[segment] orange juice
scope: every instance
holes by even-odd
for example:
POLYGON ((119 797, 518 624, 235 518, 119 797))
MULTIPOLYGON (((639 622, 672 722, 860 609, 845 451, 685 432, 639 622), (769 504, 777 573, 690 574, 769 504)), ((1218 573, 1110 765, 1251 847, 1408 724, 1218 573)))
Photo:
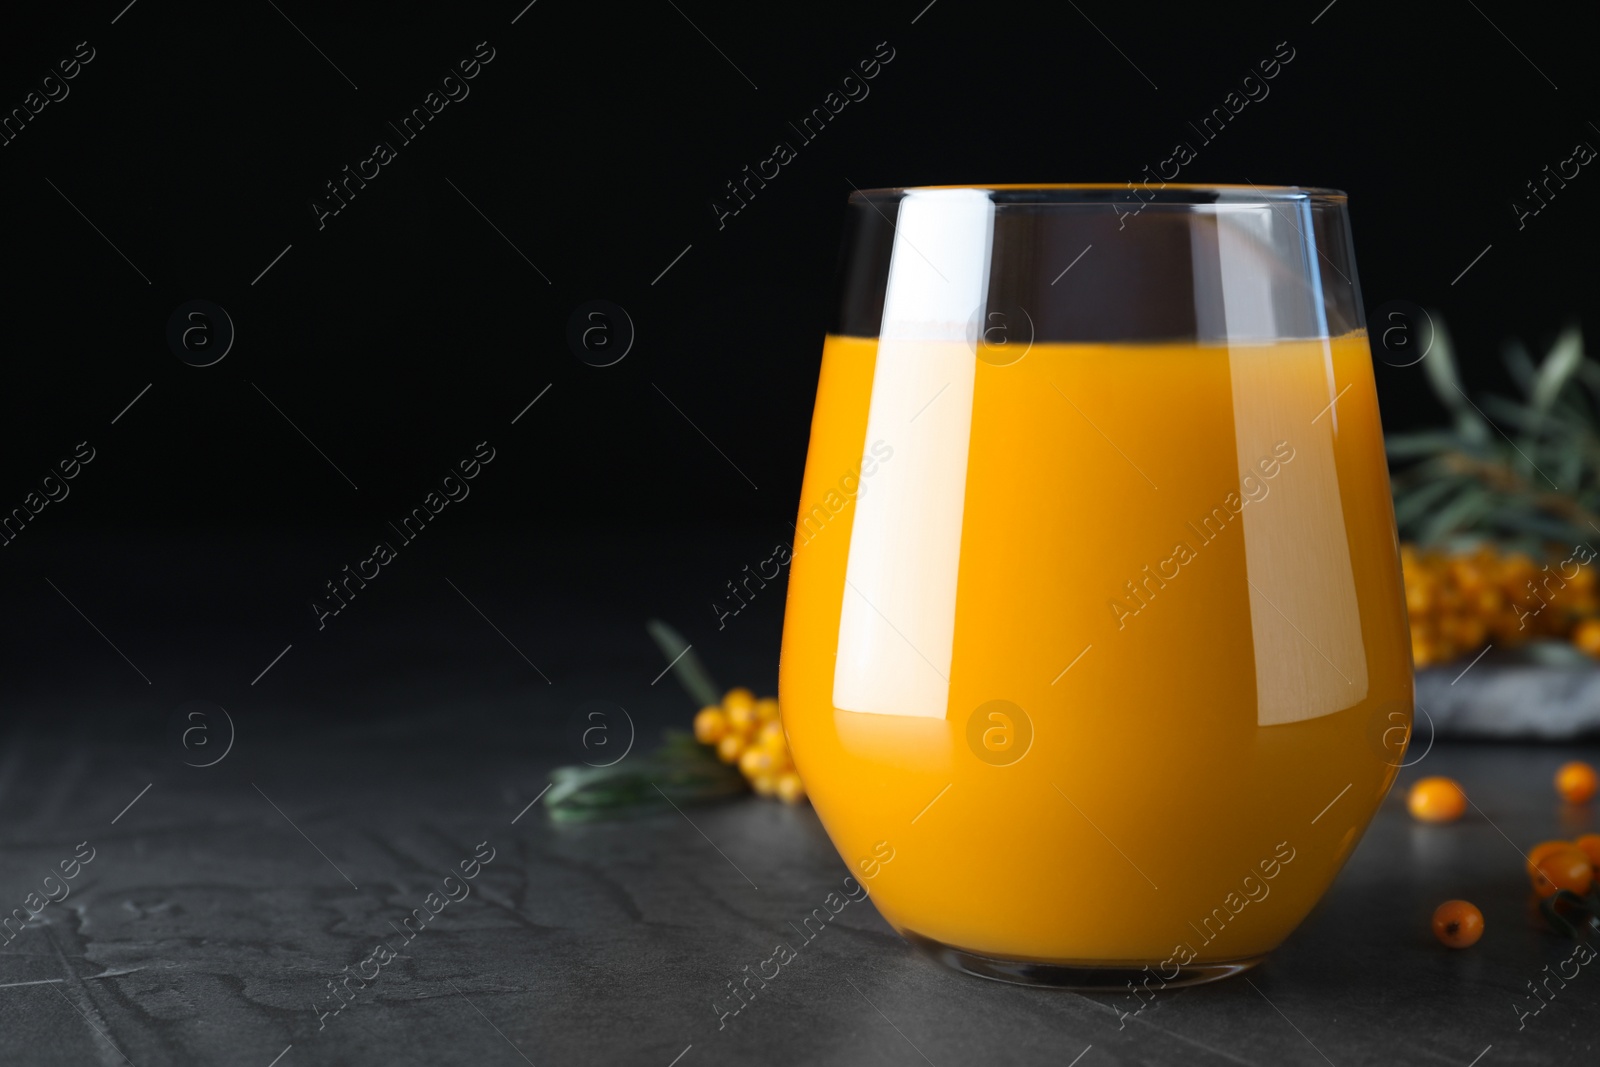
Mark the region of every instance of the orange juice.
POLYGON ((780 684, 784 721, 798 770, 832 840, 892 926, 971 953, 1060 963, 1164 962, 1182 945, 1197 963, 1256 958, 1281 942, 1329 885, 1393 780, 1400 754, 1377 738, 1411 719, 1412 677, 1387 475, 1367 338, 1360 332, 1332 339, 1238 345, 1038 343, 1008 366, 979 360, 957 341, 902 342, 892 382, 875 339, 829 336, 825 345, 788 596, 780 684), (873 863, 886 841, 894 863, 873 863))

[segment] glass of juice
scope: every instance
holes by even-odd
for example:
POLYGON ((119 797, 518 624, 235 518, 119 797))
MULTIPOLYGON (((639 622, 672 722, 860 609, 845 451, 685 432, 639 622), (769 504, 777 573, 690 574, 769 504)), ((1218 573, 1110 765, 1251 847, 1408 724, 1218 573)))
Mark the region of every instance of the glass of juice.
POLYGON ((1397 774, 1412 718, 1412 666, 1386 460, 1343 192, 1297 187, 1055 185, 883 189, 855 193, 849 203, 838 306, 825 339, 789 587, 780 678, 784 725, 799 773, 834 844, 884 916, 906 939, 958 970, 1017 983, 1155 989, 1227 976, 1257 964, 1302 921, 1344 863, 1397 774))

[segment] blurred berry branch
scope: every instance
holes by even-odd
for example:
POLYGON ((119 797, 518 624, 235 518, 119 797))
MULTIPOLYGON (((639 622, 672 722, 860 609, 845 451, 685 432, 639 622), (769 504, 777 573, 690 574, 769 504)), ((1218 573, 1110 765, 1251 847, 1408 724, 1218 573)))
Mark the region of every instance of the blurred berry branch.
POLYGON ((1506 346, 1504 363, 1523 397, 1484 396, 1480 407, 1462 388, 1450 335, 1436 317, 1432 346, 1421 363, 1433 390, 1452 417, 1450 428, 1390 435, 1386 447, 1396 469, 1393 479, 1396 519, 1402 538, 1432 545, 1488 540, 1537 552, 1552 541, 1570 545, 1600 533, 1600 363, 1586 356, 1577 326, 1564 330, 1537 365, 1520 342, 1506 346))
POLYGON ((651 619, 646 622, 646 629, 668 661, 677 680, 694 702, 700 706, 717 704, 720 690, 689 643, 671 626, 658 619, 651 619))
MULTIPOLYGON (((557 767, 551 774, 552 784, 542 801, 552 822, 577 823, 653 814, 688 805, 706 803, 747 793, 747 784, 736 769, 719 760, 687 731, 667 730, 659 747, 644 755, 606 767, 578 766, 557 767)), ((708 671, 681 635, 664 622, 652 618, 645 627, 669 662, 668 668, 696 703, 716 703, 718 690, 708 671)))

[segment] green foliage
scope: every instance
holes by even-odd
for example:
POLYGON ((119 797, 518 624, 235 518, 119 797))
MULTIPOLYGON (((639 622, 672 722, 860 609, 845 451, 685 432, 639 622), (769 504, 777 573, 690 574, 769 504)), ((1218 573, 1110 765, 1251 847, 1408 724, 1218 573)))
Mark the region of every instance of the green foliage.
MULTIPOLYGON (((690 733, 667 730, 663 744, 649 754, 626 758, 610 767, 566 766, 554 769, 543 803, 552 822, 560 824, 624 818, 670 811, 677 807, 711 802, 747 792, 746 782, 737 769, 721 762, 707 746, 700 745, 690 733)), ((645 626, 669 663, 671 670, 697 707, 720 703, 720 690, 690 646, 675 629, 653 618, 645 626)))
POLYGON ((721 692, 687 641, 673 628, 661 620, 652 619, 646 622, 646 629, 670 664, 676 679, 699 707, 715 705, 721 702, 721 692))
POLYGON ((570 823, 622 818, 671 811, 674 804, 685 807, 746 793, 745 781, 736 769, 724 764, 686 732, 668 731, 664 744, 648 755, 605 768, 570 766, 557 768, 552 773, 552 784, 542 801, 552 822, 570 823))
POLYGON ((1451 427, 1389 436, 1387 446, 1392 466, 1396 519, 1402 538, 1428 545, 1453 545, 1486 539, 1537 553, 1551 541, 1568 544, 1600 535, 1600 361, 1586 357, 1578 327, 1567 328, 1538 364, 1518 342, 1506 346, 1505 366, 1523 397, 1485 396, 1481 406, 1470 398, 1461 383, 1450 337, 1437 315, 1434 342, 1421 364, 1433 389, 1451 415, 1451 427))

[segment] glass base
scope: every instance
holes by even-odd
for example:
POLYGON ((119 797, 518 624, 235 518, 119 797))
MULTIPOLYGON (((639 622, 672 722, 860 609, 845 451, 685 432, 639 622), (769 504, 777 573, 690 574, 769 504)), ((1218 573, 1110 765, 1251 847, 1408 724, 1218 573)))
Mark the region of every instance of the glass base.
MULTIPOLYGON (((1134 966, 1129 963, 1061 962, 1003 959, 960 949, 908 931, 901 931, 902 936, 916 948, 948 968, 970 975, 1020 985, 1050 987, 1087 991, 1125 991, 1130 983, 1137 986, 1151 979, 1160 961, 1134 966)), ((1176 977, 1168 978, 1163 974, 1154 978, 1163 989, 1207 983, 1242 973, 1262 962, 1267 956, 1261 955, 1250 958, 1220 962, 1194 963, 1178 967, 1176 977)))

